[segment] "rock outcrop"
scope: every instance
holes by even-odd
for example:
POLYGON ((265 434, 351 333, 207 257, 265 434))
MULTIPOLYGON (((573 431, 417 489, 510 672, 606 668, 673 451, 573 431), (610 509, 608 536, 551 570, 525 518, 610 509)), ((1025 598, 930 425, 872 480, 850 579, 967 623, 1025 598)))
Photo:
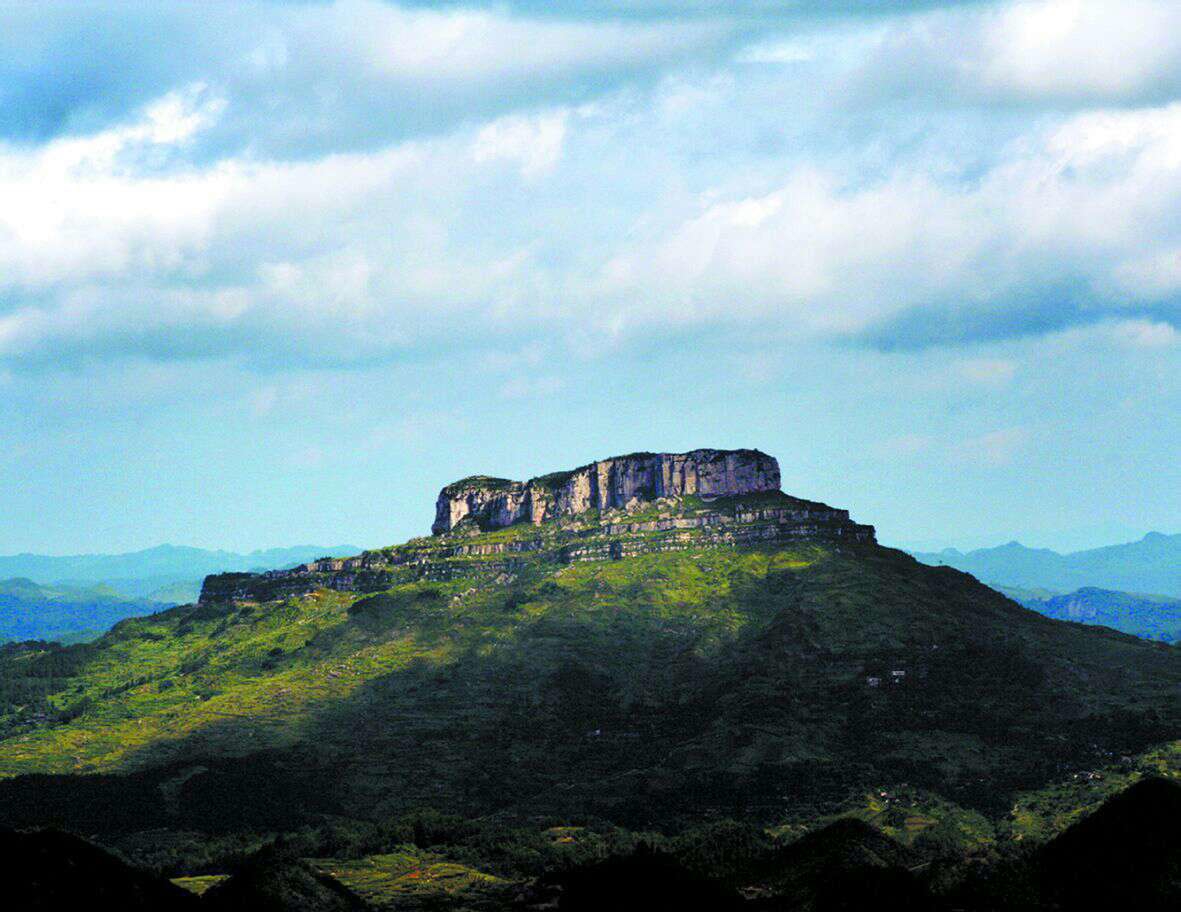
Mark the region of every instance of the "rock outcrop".
POLYGON ((678 498, 693 495, 706 499, 779 491, 781 477, 776 459, 757 450, 729 450, 699 449, 684 454, 640 453, 598 461, 569 472, 556 473, 522 482, 484 476, 473 476, 443 487, 437 501, 433 534, 447 534, 464 523, 486 532, 524 522, 539 524, 564 516, 577 516, 592 510, 630 509, 663 498, 678 498))
POLYGON ((633 454, 522 482, 477 475, 445 487, 438 498, 432 536, 347 558, 326 557, 292 569, 255 574, 229 573, 206 577, 200 603, 268 601, 325 589, 376 593, 406 582, 480 577, 492 581, 512 580, 524 567, 616 560, 644 554, 704 548, 737 548, 820 542, 836 548, 874 544, 874 527, 853 522, 847 511, 782 493, 777 460, 756 450, 697 450, 682 454, 633 454), (481 534, 509 527, 518 529, 510 535, 481 534))

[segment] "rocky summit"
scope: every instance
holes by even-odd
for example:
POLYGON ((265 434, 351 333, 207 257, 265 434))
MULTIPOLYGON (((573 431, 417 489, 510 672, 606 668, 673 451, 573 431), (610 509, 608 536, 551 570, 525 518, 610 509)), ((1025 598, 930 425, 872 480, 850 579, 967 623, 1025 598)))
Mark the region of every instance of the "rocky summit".
POLYGON ((780 475, 777 460, 757 450, 729 450, 699 449, 684 453, 638 453, 597 461, 573 470, 546 475, 523 482, 484 476, 471 476, 444 487, 437 500, 433 534, 445 534, 471 523, 485 532, 527 521, 536 525, 560 517, 614 509, 633 510, 660 499, 696 495, 705 499, 779 491, 780 475))
POLYGON ((415 580, 446 580, 474 574, 511 579, 527 561, 557 564, 619 559, 643 554, 718 546, 768 545, 805 540, 857 543, 874 543, 874 527, 851 522, 848 511, 782 493, 777 460, 757 450, 698 449, 685 453, 640 453, 615 457, 522 482, 476 475, 445 486, 438 496, 432 536, 346 558, 325 558, 288 570, 256 574, 228 573, 207 577, 202 590, 201 603, 225 600, 266 600, 323 589, 374 592, 415 580))

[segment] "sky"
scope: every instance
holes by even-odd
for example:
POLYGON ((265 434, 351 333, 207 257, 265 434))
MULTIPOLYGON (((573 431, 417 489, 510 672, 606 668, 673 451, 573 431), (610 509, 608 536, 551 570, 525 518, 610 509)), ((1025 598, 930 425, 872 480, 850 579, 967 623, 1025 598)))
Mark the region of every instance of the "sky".
POLYGON ((523 478, 630 451, 754 446, 779 457, 786 492, 847 508, 888 544, 921 548, 1022 543, 1068 550, 1181 530, 1181 11, 1175 0, 1031 0, 1027 2, 600 2, 398 3, 375 0, 211 2, 0 0, 0 553, 123 551, 166 542, 243 550, 299 543, 382 547, 428 531, 439 487, 474 472, 523 478))

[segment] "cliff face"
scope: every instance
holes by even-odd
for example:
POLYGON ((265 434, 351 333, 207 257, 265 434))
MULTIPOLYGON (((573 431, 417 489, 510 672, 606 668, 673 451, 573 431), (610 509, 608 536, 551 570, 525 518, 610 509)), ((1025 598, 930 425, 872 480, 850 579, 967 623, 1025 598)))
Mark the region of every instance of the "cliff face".
POLYGON ((609 561, 650 553, 702 548, 742 548, 815 541, 836 548, 874 544, 874 527, 851 522, 848 511, 782 494, 777 460, 756 450, 723 451, 703 449, 681 454, 636 454, 599 461, 577 469, 520 482, 483 476, 472 477, 445 487, 438 498, 432 536, 347 558, 324 558, 293 569, 256 574, 232 573, 206 577, 200 602, 267 601, 324 589, 376 592, 410 581, 482 577, 493 581, 510 580, 527 565, 557 566, 586 561, 609 561), (511 526, 518 527, 512 534, 481 535, 511 526))
POLYGON ((538 524, 564 516, 575 516, 590 510, 626 509, 662 498, 674 498, 692 495, 709 498, 779 491, 781 480, 776 459, 757 450, 723 450, 702 449, 680 454, 641 453, 594 462, 573 471, 544 476, 524 482, 477 476, 448 485, 439 494, 432 532, 437 535, 450 532, 467 520, 484 532, 523 522, 538 524))

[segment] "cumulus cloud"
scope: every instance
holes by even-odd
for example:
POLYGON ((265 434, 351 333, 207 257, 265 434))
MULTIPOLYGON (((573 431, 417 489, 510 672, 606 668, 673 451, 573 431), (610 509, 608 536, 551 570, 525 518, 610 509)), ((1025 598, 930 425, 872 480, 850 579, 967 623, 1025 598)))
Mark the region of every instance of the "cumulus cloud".
POLYGON ((566 131, 567 111, 534 117, 514 116, 496 120, 479 130, 472 147, 472 155, 475 162, 508 161, 517 165, 522 176, 528 177, 551 171, 560 156, 566 131))
MULTIPOLYGON (((1139 23, 1109 33, 1152 78, 1112 75, 1105 52, 1086 54, 1096 15, 1116 18, 1110 8, 1054 0, 795 26, 791 38, 759 35, 732 58, 703 53, 736 34, 722 16, 691 21, 539 18, 504 9, 430 9, 341 0, 327 5, 273 7, 273 23, 244 30, 228 49, 214 40, 182 80, 95 128, 0 148, 0 358, 6 369, 118 356, 181 359, 233 356, 257 366, 368 364, 442 346, 527 350, 543 341, 578 353, 633 339, 715 330, 757 330, 763 339, 841 340, 890 350, 973 344, 1103 321, 1122 326, 1125 343, 1149 350, 1170 346, 1181 318, 1181 102, 1125 103, 1166 82, 1181 53, 1163 33, 1149 53, 1139 23), (1066 90, 1017 67, 1007 45, 1043 44, 1047 59, 1079 54, 1074 95, 1103 103, 984 117, 953 105, 912 118, 907 93, 879 97, 880 113, 867 119, 834 95, 867 72, 937 60, 982 97, 1004 90, 1057 100, 1066 90), (392 91, 391 122, 439 97, 462 107, 429 125, 384 127, 355 142, 392 91), (942 29, 973 36, 966 56, 938 39, 942 29)), ((1004 385, 1016 369, 995 358, 965 358, 959 376, 976 384, 1004 385)), ((1171 8, 1147 3, 1145 19, 1163 26, 1171 8)))
POLYGON ((205 81, 230 101, 224 116, 203 138, 199 152, 208 158, 241 153, 289 158, 374 148, 415 135, 445 132, 457 124, 552 100, 568 101, 659 72, 662 67, 729 47, 742 29, 718 16, 679 21, 666 15, 630 23, 607 17, 562 16, 474 4, 441 8, 367 0, 302 3, 267 0, 241 4, 156 4, 138 0, 84 4, 49 0, 34 7, 0 6, 0 138, 40 141, 120 123, 161 93, 159 87, 205 81))
POLYGON ((852 73, 846 88, 862 99, 898 95, 991 104, 1050 102, 1069 105, 1154 103, 1175 95, 1181 86, 1181 8, 1168 0, 1019 0, 971 9, 943 9, 895 19, 876 28, 868 37, 873 46, 852 73))
POLYGON ((1080 114, 1047 129, 1036 129, 1008 146, 995 165, 971 180, 934 178, 924 159, 900 161, 885 175, 869 182, 811 162, 792 168, 786 181, 764 196, 704 203, 699 213, 679 223, 660 227, 643 243, 611 260, 604 271, 606 288, 617 298, 646 296, 668 320, 720 317, 743 311, 793 330, 857 334, 883 347, 908 347, 1045 331, 1126 308, 1155 307, 1174 314, 1180 286, 1166 270, 1156 270, 1146 283, 1139 265, 1152 256, 1168 261, 1179 241, 1173 215, 1181 199, 1181 103, 1158 108, 1080 114))

